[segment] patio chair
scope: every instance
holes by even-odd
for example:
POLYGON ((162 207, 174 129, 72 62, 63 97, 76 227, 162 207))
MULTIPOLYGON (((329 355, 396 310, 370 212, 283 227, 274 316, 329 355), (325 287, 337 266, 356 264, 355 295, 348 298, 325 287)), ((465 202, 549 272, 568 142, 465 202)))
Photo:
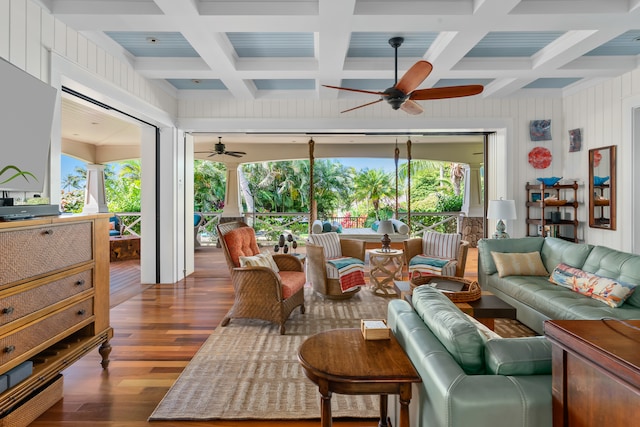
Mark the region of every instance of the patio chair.
POLYGON ((335 232, 320 234, 310 234, 308 240, 306 247, 306 263, 308 279, 315 291, 327 298, 332 299, 348 299, 360 291, 360 286, 344 292, 341 287, 337 268, 328 261, 334 259, 342 257, 349 257, 356 258, 364 262, 366 242, 364 240, 348 239, 340 239, 335 232))
POLYGON ((426 274, 448 276, 463 277, 465 269, 469 243, 461 238, 461 234, 457 233, 443 233, 428 231, 425 232, 422 238, 412 238, 403 242, 404 249, 405 263, 408 269, 410 279, 414 277, 426 274))
POLYGON ((285 254, 260 254, 253 228, 242 222, 228 222, 217 225, 219 240, 223 249, 234 289, 234 304, 223 320, 221 326, 227 326, 232 318, 246 318, 261 319, 280 325, 280 334, 285 334, 285 323, 292 311, 299 306, 301 313, 305 313, 304 298, 305 275, 302 263, 296 256, 285 254))
POLYGON ((116 216, 114 215, 109 218, 109 235, 110 237, 119 236, 121 235, 120 226, 120 219, 116 216))
POLYGON ((200 228, 204 223, 205 222, 204 217, 201 213, 194 213, 194 247, 201 247, 202 245, 198 237, 199 232, 200 228))

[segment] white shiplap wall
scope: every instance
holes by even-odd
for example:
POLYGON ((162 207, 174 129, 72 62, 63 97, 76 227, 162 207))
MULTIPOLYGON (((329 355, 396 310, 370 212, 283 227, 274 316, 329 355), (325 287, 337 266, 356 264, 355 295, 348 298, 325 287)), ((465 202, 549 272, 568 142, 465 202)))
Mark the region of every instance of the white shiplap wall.
MULTIPOLYGON (((566 174, 580 176, 586 184, 588 180, 588 150, 602 146, 617 145, 617 227, 615 231, 585 228, 585 238, 589 243, 603 245, 627 251, 632 251, 633 229, 632 225, 638 213, 633 212, 633 201, 638 195, 633 194, 633 176, 637 180, 639 175, 634 175, 635 165, 633 159, 638 147, 633 147, 629 120, 625 120, 625 115, 629 115, 632 106, 640 107, 640 68, 616 78, 612 79, 564 98, 564 115, 567 129, 581 128, 583 138, 582 151, 575 153, 568 153, 563 167, 566 174)), ((588 213, 585 208, 582 220, 588 221, 588 213)))
POLYGON ((65 58, 90 75, 110 83, 114 92, 126 92, 161 110, 175 116, 177 104, 174 98, 139 75, 129 63, 106 52, 78 32, 67 26, 29 0, 0 0, 0 56, 13 64, 45 82, 51 83, 51 51, 65 58))

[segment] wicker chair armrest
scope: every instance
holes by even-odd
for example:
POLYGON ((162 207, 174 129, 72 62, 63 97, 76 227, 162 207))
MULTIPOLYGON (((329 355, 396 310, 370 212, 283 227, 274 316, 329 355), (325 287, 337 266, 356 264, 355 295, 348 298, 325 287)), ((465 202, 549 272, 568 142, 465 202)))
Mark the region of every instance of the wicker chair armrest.
POLYGON ((267 292, 273 292, 277 295, 278 299, 282 299, 282 284, 277 273, 266 267, 238 267, 232 269, 232 280, 236 294, 241 294, 247 292, 255 292, 263 294, 267 292))
POLYGON ((278 266, 279 269, 283 271, 297 271, 301 272, 304 271, 303 265, 300 259, 292 255, 288 254, 274 254, 273 257, 274 260, 278 266))
POLYGON ((405 265, 409 266, 409 261, 414 257, 423 253, 423 245, 422 238, 411 238, 403 241, 404 254, 405 260, 405 265))
POLYGON ((462 240, 460 246, 458 253, 457 259, 456 274, 457 277, 464 277, 465 267, 466 269, 466 263, 468 251, 470 245, 468 241, 462 240))
POLYGON ((362 240, 352 239, 341 239, 340 241, 342 256, 348 257, 357 258, 364 261, 365 257, 366 246, 366 242, 362 240))

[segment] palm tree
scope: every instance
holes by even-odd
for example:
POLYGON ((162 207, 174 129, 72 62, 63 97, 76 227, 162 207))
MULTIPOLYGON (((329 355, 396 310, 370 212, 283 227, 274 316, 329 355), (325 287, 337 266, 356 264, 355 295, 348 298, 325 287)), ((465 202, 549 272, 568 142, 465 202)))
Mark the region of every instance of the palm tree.
POLYGON ((375 213, 376 219, 380 219, 380 202, 385 200, 388 204, 393 196, 395 198, 395 186, 391 174, 386 173, 378 169, 363 169, 356 177, 355 181, 356 187, 356 197, 362 200, 370 200, 372 204, 375 213))
POLYGON ((222 207, 225 195, 226 177, 226 167, 222 163, 205 160, 195 160, 194 165, 194 208, 196 211, 207 212, 217 211, 222 207))
POLYGON ((81 189, 82 187, 81 183, 82 179, 80 176, 73 174, 67 174, 64 178, 62 182, 62 187, 66 192, 70 192, 74 189, 81 189))

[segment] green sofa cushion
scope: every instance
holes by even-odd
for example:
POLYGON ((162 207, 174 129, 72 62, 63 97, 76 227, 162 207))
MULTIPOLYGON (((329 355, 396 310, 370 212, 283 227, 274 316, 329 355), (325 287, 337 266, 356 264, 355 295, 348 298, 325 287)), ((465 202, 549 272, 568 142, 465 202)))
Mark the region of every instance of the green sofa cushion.
POLYGON ((530 375, 551 374, 552 367, 551 352, 551 345, 545 337, 528 337, 526 338, 515 338, 495 339, 487 341, 485 348, 485 354, 486 368, 488 373, 499 375, 530 375))
MULTIPOLYGON (((624 252, 601 246, 597 246, 591 252, 582 269, 586 271, 600 276, 618 280, 631 284, 640 285, 640 256, 624 252)), ((625 303, 640 308, 640 293, 636 290, 625 303)))
POLYGON ((555 267, 562 263, 569 265, 569 266, 582 269, 587 258, 593 249, 593 245, 583 244, 578 244, 557 238, 547 237, 541 250, 541 256, 546 268, 549 272, 553 271, 555 267))
POLYGON ((475 325, 468 319, 466 315, 455 306, 452 301, 439 291, 428 286, 419 286, 413 291, 412 300, 415 310, 427 326, 456 361, 466 374, 483 374, 485 369, 484 352, 484 342, 475 325))
POLYGON ((527 237, 525 238, 501 239, 481 239, 478 243, 480 263, 485 274, 493 274, 497 272, 497 269, 491 253, 492 252, 512 253, 516 252, 521 253, 527 253, 541 250, 545 239, 541 237, 527 237))

